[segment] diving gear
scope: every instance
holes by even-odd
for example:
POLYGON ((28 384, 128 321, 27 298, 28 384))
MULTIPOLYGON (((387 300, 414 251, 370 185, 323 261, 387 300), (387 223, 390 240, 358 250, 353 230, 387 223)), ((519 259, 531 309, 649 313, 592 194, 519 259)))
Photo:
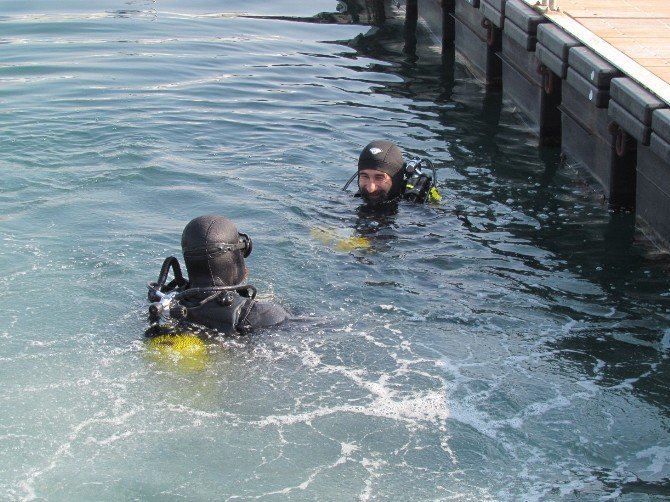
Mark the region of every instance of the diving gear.
POLYGON ((356 171, 349 179, 345 184, 342 189, 344 191, 346 191, 349 186, 353 181, 355 179, 358 177, 358 171, 356 171))
POLYGON ((160 271, 158 281, 149 284, 149 301, 154 302, 158 302, 163 297, 163 293, 175 290, 177 288, 181 288, 187 285, 188 281, 183 276, 179 262, 176 257, 167 257, 164 261, 160 271), (171 268, 172 270, 174 279, 167 284, 166 283, 171 268))
POLYGON ((212 215, 205 215, 193 219, 186 226, 182 234, 181 244, 189 279, 183 277, 177 257, 165 258, 157 281, 148 283, 149 315, 151 326, 146 333, 148 337, 162 334, 200 332, 208 336, 207 329, 214 330, 221 334, 248 333, 251 329, 276 325, 290 317, 280 305, 270 302, 256 301, 256 288, 250 285, 242 284, 247 274, 244 258, 252 252, 252 242, 249 236, 240 232, 232 221, 224 217, 212 215), (175 278, 168 282, 170 271, 175 278))
POLYGON ((251 254, 252 248, 252 242, 248 235, 240 232, 238 242, 231 244, 224 242, 209 242, 207 245, 198 247, 192 247, 184 251, 184 257, 210 256, 214 256, 232 251, 239 250, 243 252, 243 257, 246 258, 251 254))
POLYGON ((442 199, 435 186, 436 175, 436 171, 431 161, 427 159, 417 159, 410 160, 406 165, 405 169, 407 176, 403 198, 410 201, 422 203, 427 202, 438 202, 442 199), (421 168, 421 164, 426 164, 428 168, 432 171, 432 175, 424 172, 421 168))
POLYGON ((389 141, 381 140, 375 140, 367 145, 360 154, 358 164, 358 171, 370 169, 384 172, 388 174, 392 177, 403 169, 404 163, 402 152, 398 147, 389 141))
POLYGON ((370 240, 364 237, 353 235, 348 236, 342 235, 337 229, 316 228, 312 228, 310 232, 310 236, 322 242, 323 244, 331 247, 337 251, 346 252, 357 250, 368 250, 371 246, 370 240))
POLYGON ((164 262, 158 281, 148 283, 148 298, 152 302, 149 307, 149 318, 151 325, 148 331, 149 335, 163 334, 179 330, 189 329, 185 322, 195 323, 228 334, 235 332, 246 333, 252 327, 247 324, 247 318, 254 304, 257 291, 255 287, 249 285, 203 288, 184 288, 184 283, 171 289, 165 285, 167 274, 163 272, 171 267, 175 270, 180 269, 176 257, 168 257, 164 262))
MULTIPOLYGON (((405 163, 401 171, 403 179, 401 184, 402 188, 400 195, 402 198, 410 201, 422 203, 427 202, 439 202, 441 197, 436 187, 437 178, 436 169, 430 160, 426 159, 415 158, 405 163), (426 168, 432 172, 425 172, 426 168)), ((398 197, 389 197, 390 193, 386 195, 386 201, 370 201, 370 194, 366 195, 360 188, 356 196, 361 196, 364 200, 374 206, 387 201, 391 201, 398 197)), ((351 176, 342 189, 346 191, 350 184, 359 176, 360 167, 359 170, 351 176)))
POLYGON ((250 238, 245 234, 239 232, 235 224, 225 217, 213 215, 205 215, 193 219, 186 226, 182 234, 181 243, 183 255, 191 286, 196 288, 226 286, 243 283, 245 277, 246 269, 244 258, 248 257, 252 250, 252 243, 250 238))
POLYGON ((145 355, 147 359, 163 369, 187 373, 199 372, 205 369, 209 358, 209 353, 204 341, 196 335, 183 333, 177 333, 173 334, 164 334, 151 337, 144 342, 147 349, 145 355))
POLYGON ((371 170, 380 171, 389 175, 392 181, 391 188, 385 193, 383 197, 373 197, 369 203, 378 204, 395 199, 401 195, 404 187, 404 161, 402 151, 394 144, 385 140, 375 140, 370 143, 364 148, 359 157, 357 170, 360 178, 360 171, 371 170))

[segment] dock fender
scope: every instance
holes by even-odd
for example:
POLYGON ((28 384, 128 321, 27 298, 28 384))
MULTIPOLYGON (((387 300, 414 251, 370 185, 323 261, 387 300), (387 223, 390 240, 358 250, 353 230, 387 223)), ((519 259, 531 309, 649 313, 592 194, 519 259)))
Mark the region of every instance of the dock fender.
POLYGON ((630 138, 626 131, 620 127, 616 122, 610 122, 608 126, 608 130, 614 137, 615 150, 618 157, 624 157, 628 150, 628 143, 630 138))
POLYGON ((551 70, 548 67, 541 63, 539 63, 537 67, 537 73, 542 76, 543 87, 545 94, 549 95, 553 94, 555 87, 555 76, 551 70))
POLYGON ((481 26, 487 31, 486 41, 489 48, 494 48, 496 41, 496 28, 494 24, 490 20, 483 18, 481 22, 481 26))

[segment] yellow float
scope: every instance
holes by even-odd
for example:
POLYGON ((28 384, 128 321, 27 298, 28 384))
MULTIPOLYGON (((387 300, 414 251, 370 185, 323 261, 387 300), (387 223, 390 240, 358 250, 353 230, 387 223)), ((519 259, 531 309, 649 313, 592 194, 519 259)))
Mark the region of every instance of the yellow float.
POLYGON ((340 236, 336 230, 320 228, 313 228, 310 232, 311 237, 320 241, 324 244, 333 248, 338 251, 347 252, 355 250, 362 250, 369 249, 371 245, 369 238, 354 236, 340 236))
POLYGON ((200 371, 205 368, 208 356, 208 351, 206 345, 199 337, 189 334, 165 334, 150 338, 146 341, 146 345, 150 359, 164 367, 186 372, 200 371))

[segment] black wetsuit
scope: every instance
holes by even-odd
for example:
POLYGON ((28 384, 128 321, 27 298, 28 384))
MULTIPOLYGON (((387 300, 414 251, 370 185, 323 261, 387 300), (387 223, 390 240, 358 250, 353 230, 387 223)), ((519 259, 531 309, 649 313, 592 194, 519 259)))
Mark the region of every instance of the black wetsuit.
POLYGON ((183 276, 178 259, 172 256, 165 259, 157 281, 149 283, 150 319, 152 323, 150 333, 161 333, 164 329, 173 331, 201 327, 215 330, 221 334, 242 334, 257 329, 276 325, 288 319, 289 315, 280 305, 266 301, 256 301, 256 287, 240 284, 246 275, 245 259, 252 252, 252 242, 248 235, 239 232, 233 222, 224 217, 215 215, 204 215, 195 218, 188 223, 182 233, 181 246, 190 279, 183 276), (174 279, 167 283, 170 269, 174 279))
POLYGON ((191 298, 185 298, 179 302, 188 310, 186 320, 192 323, 212 329, 224 334, 243 334, 254 330, 279 324, 289 319, 289 315, 285 309, 278 304, 268 301, 257 301, 237 292, 230 292, 220 297, 200 305, 206 294, 199 294, 191 298))
POLYGON ((149 318, 151 325, 146 332, 147 336, 153 336, 178 332, 184 330, 190 331, 202 327, 215 330, 223 335, 245 334, 257 329, 278 325, 291 317, 283 307, 273 302, 255 299, 256 289, 249 285, 226 287, 222 286, 192 287, 189 281, 182 275, 178 260, 172 256, 164 261, 158 281, 149 283, 148 299, 151 303, 149 310, 149 318), (176 279, 166 284, 168 273, 171 268, 176 279))

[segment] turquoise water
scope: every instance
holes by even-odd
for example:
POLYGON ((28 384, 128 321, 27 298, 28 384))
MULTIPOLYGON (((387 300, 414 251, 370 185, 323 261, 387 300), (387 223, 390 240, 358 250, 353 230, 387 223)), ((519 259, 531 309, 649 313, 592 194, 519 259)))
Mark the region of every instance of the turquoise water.
POLYGON ((335 10, 335 2, 173 2, 75 2, 0 2, 0 239, 0 378, 0 498, 8 500, 603 500, 665 500, 670 493, 670 449, 668 387, 670 336, 670 284, 667 263, 633 233, 633 215, 608 213, 579 171, 561 164, 557 151, 538 149, 509 104, 488 93, 450 56, 444 61, 423 32, 416 59, 402 55, 402 29, 375 32, 364 26, 311 24, 241 16, 306 15, 335 10), (207 356, 189 364, 150 352, 144 344, 147 281, 155 280, 164 257, 179 254, 180 231, 191 218, 208 212, 229 216, 254 239, 249 281, 303 319, 276 330, 208 346, 207 356), (395 141, 411 154, 429 157, 438 168, 443 202, 439 207, 402 206, 396 216, 372 219, 358 212, 358 202, 340 189, 353 171, 358 153, 368 141, 382 137, 395 141), (370 247, 346 250, 337 244, 364 235, 370 247))

